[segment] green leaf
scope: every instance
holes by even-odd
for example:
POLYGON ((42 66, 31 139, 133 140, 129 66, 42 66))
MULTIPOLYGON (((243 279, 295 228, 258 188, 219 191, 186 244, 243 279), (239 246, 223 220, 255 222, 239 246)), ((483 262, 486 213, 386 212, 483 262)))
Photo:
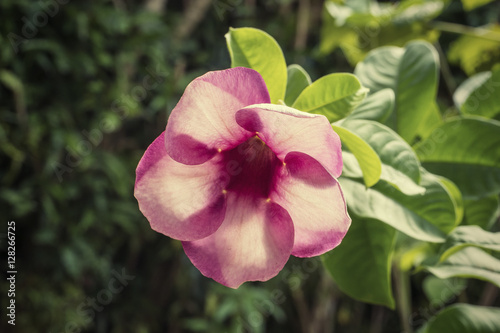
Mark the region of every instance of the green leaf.
POLYGON ((342 122, 342 127, 348 129, 358 135, 369 144, 380 158, 382 165, 382 169, 380 178, 388 182, 404 193, 410 195, 423 193, 425 189, 417 184, 420 182, 420 164, 413 150, 405 141, 389 128, 377 122, 365 120, 353 120, 347 119, 342 122))
POLYGON ((356 219, 352 223, 350 229, 340 245, 333 250, 322 256, 323 263, 341 290, 350 296, 360 301, 384 305, 394 310, 395 304, 391 288, 391 263, 394 247, 396 233, 394 229, 385 224, 374 220, 356 219))
POLYGON ((451 44, 448 53, 448 60, 453 64, 459 64, 462 69, 470 76, 476 73, 490 70, 495 64, 500 62, 500 25, 497 24, 478 28, 471 28, 472 35, 463 35, 451 44), (477 37, 472 34, 476 33, 477 37))
POLYGON ((440 278, 460 277, 469 278, 473 278, 491 282, 500 288, 500 260, 475 247, 465 247, 465 248, 453 254, 445 260, 436 264, 423 266, 422 268, 430 272, 440 278))
POLYGON ((458 87, 453 96, 455 103, 461 110, 465 114, 482 116, 488 118, 492 118, 500 112, 500 104, 497 102, 500 94, 500 69, 490 72, 484 72, 476 74, 465 81, 458 87))
POLYGON ((493 225, 499 216, 500 214, 500 204, 498 196, 494 195, 496 196, 491 196, 482 198, 477 200, 464 200, 465 214, 465 220, 464 224, 469 225, 477 225, 486 230, 489 230, 493 225))
POLYGON ((366 186, 370 187, 376 184, 380 178, 382 168, 380 159, 371 146, 358 136, 349 130, 345 128, 334 125, 332 125, 333 129, 339 136, 344 147, 345 145, 356 158, 362 171, 364 181, 366 186))
POLYGON ((466 288, 467 284, 465 279, 457 278, 444 279, 440 279, 432 275, 428 275, 424 280, 422 284, 423 289, 428 299, 431 304, 444 304, 456 297, 466 288))
POLYGON ((451 231, 456 225, 456 215, 454 202, 450 195, 438 178, 424 171, 422 175, 421 184, 426 190, 424 194, 408 196, 402 193, 386 182, 381 180, 375 186, 368 188, 358 181, 343 177, 339 178, 350 213, 355 216, 379 220, 389 225, 411 237, 420 240, 437 243, 445 241, 445 234, 451 231))
POLYGON ((303 90, 295 102, 292 107, 302 111, 307 112, 325 115, 331 123, 347 116, 365 97, 368 90, 362 86, 359 81, 354 75, 346 73, 336 73, 321 77, 303 90))
POLYGON ((262 76, 267 86, 271 98, 271 102, 276 104, 284 100, 287 80, 287 71, 285 59, 282 50, 276 41, 268 34, 260 30, 252 28, 231 28, 225 36, 231 59, 231 67, 246 67, 251 68, 259 72, 262 76))
POLYGON ((500 308, 480 306, 465 304, 455 304, 446 308, 440 312, 428 322, 423 333, 441 333, 445 332, 476 333, 495 333, 500 332, 500 308))
POLYGON ((374 1, 325 1, 322 19, 323 23, 321 33, 320 51, 324 56, 340 46, 348 60, 353 66, 364 58, 369 50, 388 45, 403 46, 408 42, 416 39, 434 42, 439 36, 438 32, 429 28, 425 23, 440 14, 443 8, 443 0, 434 1, 428 0, 408 0, 393 4, 382 3, 374 1))
POLYGON ((415 146, 415 150, 425 168, 434 173, 442 175, 448 178, 456 184, 466 199, 472 199, 500 193, 500 122, 477 117, 470 117, 466 118, 456 118, 446 122, 436 129, 440 135, 427 139, 415 146))
POLYGON ((450 196, 454 204, 455 208, 456 217, 455 224, 458 225, 462 222, 464 214, 464 204, 461 192, 455 184, 446 178, 439 176, 437 177, 441 183, 446 189, 450 196))
POLYGON ((395 99, 395 95, 392 89, 386 88, 371 94, 360 103, 347 117, 347 119, 359 119, 372 120, 380 122, 384 122, 389 116, 394 109, 395 99))
POLYGON ((459 226, 452 231, 448 236, 440 251, 441 252, 440 263, 455 253, 466 247, 472 246, 484 249, 487 249, 495 251, 500 251, 500 232, 495 233, 486 231, 478 226, 459 226))
POLYGON ((286 105, 292 105, 303 90, 312 83, 311 79, 309 75, 301 66, 296 64, 288 65, 287 72, 287 83, 285 97, 285 101, 284 99, 286 105))
POLYGON ((371 51, 365 59, 356 66, 355 73, 363 84, 373 92, 386 88, 390 88, 394 90, 396 97, 395 113, 391 125, 407 142, 412 143, 417 136, 423 124, 427 122, 427 118, 435 115, 433 105, 437 92, 439 65, 439 57, 437 52, 429 43, 422 41, 415 41, 407 44, 405 48, 391 47, 384 47, 371 51))
POLYGON ((493 1, 494 0, 462 0, 462 2, 464 10, 469 11, 470 11, 476 8, 487 4, 493 1))

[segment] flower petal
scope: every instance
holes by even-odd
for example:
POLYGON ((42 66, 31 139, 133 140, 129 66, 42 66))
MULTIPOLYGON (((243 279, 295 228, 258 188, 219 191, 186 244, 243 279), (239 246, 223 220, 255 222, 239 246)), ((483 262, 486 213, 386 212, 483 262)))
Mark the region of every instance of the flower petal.
POLYGON ((287 210, 293 221, 295 233, 295 240, 292 255, 299 257, 310 257, 322 254, 336 247, 347 233, 351 220, 347 212, 346 205, 340 186, 336 179, 332 177, 318 161, 305 154, 297 152, 291 152, 285 158, 286 167, 282 168, 282 172, 275 180, 275 188, 271 195, 271 200, 287 210))
POLYGON ((166 129, 165 144, 169 155, 178 162, 191 165, 200 164, 206 161, 216 154, 218 149, 224 150, 235 146, 248 138, 248 133, 236 124, 234 115, 240 109, 246 106, 257 103, 269 103, 270 99, 265 83, 259 73, 251 69, 238 67, 230 69, 210 72, 192 81, 187 87, 183 95, 171 114, 166 129))
POLYGON ((220 283, 235 289, 245 281, 265 281, 277 275, 279 271, 283 268, 289 257, 293 246, 293 225, 289 215, 283 208, 275 203, 262 200, 255 201, 249 196, 244 196, 228 191, 226 217, 220 228, 212 235, 200 240, 189 242, 183 242, 184 250, 192 262, 200 271, 204 275, 211 278, 220 283))
POLYGON ((172 238, 182 240, 193 240, 203 238, 215 232, 221 224, 225 216, 226 202, 223 191, 229 180, 224 174, 217 157, 201 165, 191 166, 178 163, 168 156, 164 144, 164 131, 148 148, 139 163, 136 171, 135 196, 139 203, 140 210, 149 221, 153 229, 172 238))
POLYGON ((292 108, 280 105, 264 104, 252 105, 240 110, 236 114, 236 120, 239 125, 250 132, 259 132, 258 136, 272 149, 279 159, 283 161, 285 157, 289 152, 296 151, 308 154, 319 162, 335 177, 341 176, 342 166, 341 144, 339 136, 334 132, 326 117, 319 115, 302 112, 292 108))

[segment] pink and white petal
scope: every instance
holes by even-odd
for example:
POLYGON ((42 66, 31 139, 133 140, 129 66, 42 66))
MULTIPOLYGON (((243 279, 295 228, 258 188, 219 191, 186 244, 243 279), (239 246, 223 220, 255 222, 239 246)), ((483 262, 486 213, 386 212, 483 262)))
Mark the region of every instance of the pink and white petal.
POLYGON ((226 207, 226 201, 223 191, 228 181, 220 162, 217 157, 201 165, 191 166, 179 163, 170 158, 164 147, 164 131, 148 148, 139 163, 136 172, 136 178, 134 194, 138 201, 140 210, 149 221, 154 230, 175 239, 182 240, 194 240, 203 238, 215 232, 219 227, 224 219, 226 207))
POLYGON ((342 166, 341 144, 339 136, 334 132, 326 117, 321 115, 306 113, 283 105, 261 104, 249 106, 237 112, 236 117, 237 123, 245 129, 251 132, 259 132, 258 135, 274 152, 278 157, 282 161, 289 152, 296 151, 308 154, 318 161, 335 177, 341 176, 342 166))
POLYGON ((204 275, 222 284, 232 288, 238 288, 245 281, 265 281, 277 275, 284 266, 290 255, 293 245, 293 224, 287 211, 277 204, 263 200, 255 200, 249 196, 238 195, 234 192, 228 192, 226 217, 220 228, 213 234, 204 239, 188 242, 183 242, 184 250, 191 261, 200 271, 204 275))
POLYGON ((230 69, 210 72, 192 81, 187 87, 183 95, 171 114, 166 129, 165 142, 168 154, 176 161, 185 164, 194 165, 203 163, 216 154, 218 149, 225 150, 233 147, 249 138, 248 132, 235 123, 235 113, 240 109, 246 106, 257 103, 269 103, 270 99, 265 83, 260 74, 254 70, 240 67, 230 69))
POLYGON ((339 245, 348 230, 351 222, 341 188, 337 180, 317 161, 304 153, 292 152, 287 155, 285 159, 286 166, 281 169, 281 174, 276 176, 274 189, 271 193, 270 199, 287 210, 293 221, 295 233, 292 255, 299 257, 311 257, 323 254, 339 245))

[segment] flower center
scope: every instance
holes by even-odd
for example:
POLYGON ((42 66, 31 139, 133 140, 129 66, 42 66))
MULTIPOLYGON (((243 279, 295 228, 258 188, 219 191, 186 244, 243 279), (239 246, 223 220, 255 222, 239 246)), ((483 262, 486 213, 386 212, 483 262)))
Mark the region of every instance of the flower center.
POLYGON ((225 168, 230 178, 227 190, 237 191, 242 194, 247 194, 256 197, 263 197, 267 198, 272 187, 275 169, 282 164, 274 153, 258 136, 254 136, 239 145, 234 149, 224 152, 224 158, 225 168))

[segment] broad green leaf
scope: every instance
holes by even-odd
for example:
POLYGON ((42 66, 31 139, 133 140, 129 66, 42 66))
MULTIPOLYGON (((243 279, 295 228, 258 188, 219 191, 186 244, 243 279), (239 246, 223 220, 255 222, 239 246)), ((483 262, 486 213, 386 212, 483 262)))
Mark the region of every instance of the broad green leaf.
POLYGON ((456 184, 466 199, 472 199, 500 193, 500 122, 477 117, 470 117, 466 118, 455 118, 442 124, 435 131, 440 133, 439 137, 431 137, 415 146, 416 152, 425 168, 434 173, 445 176, 456 184))
POLYGON ((456 104, 464 114, 477 115, 488 118, 492 118, 500 112, 500 103, 498 102, 500 94, 500 68, 492 72, 484 72, 476 74, 465 81, 457 89, 453 97, 456 104))
POLYGON ((460 226, 456 228, 448 235, 446 240, 441 249, 440 263, 452 255, 466 247, 472 246, 495 251, 500 251, 500 232, 495 233, 486 231, 478 226, 460 226))
POLYGON ((451 44, 448 53, 448 60, 453 64, 459 64, 462 69, 470 76, 476 73, 490 70, 495 64, 500 62, 500 25, 496 24, 479 28, 473 28, 471 31, 479 36, 469 35, 463 35, 451 44))
POLYGON ((423 289, 428 299, 431 304, 444 304, 456 297, 466 288, 467 284, 465 279, 458 278, 440 279, 432 275, 428 275, 424 280, 422 284, 423 289))
POLYGON ((462 0, 462 2, 464 10, 469 11, 470 11, 476 8, 487 4, 493 1, 494 0, 462 0))
POLYGON ((389 128, 377 122, 365 120, 347 119, 342 122, 342 127, 348 129, 358 135, 369 144, 380 158, 382 165, 382 169, 380 178, 390 183, 404 193, 410 195, 423 193, 425 189, 417 184, 420 182, 420 164, 413 150, 405 141, 389 128))
POLYGON ((345 145, 356 158, 362 171, 364 181, 366 186, 370 187, 376 184, 380 178, 382 168, 380 159, 371 146, 357 135, 345 128, 334 125, 332 125, 333 129, 339 136, 344 147, 345 145))
POLYGON ((466 247, 452 255, 445 260, 441 262, 430 265, 428 264, 421 267, 439 278, 461 277, 468 278, 473 278, 488 281, 500 287, 500 260, 492 256, 480 249, 475 247, 466 247))
POLYGON ((435 129, 444 122, 440 112, 439 107, 436 102, 432 102, 430 107, 427 111, 426 115, 419 124, 418 122, 416 129, 417 139, 420 141, 426 139, 433 134, 435 129))
POLYGON ((500 204, 498 196, 494 195, 494 196, 485 197, 477 200, 464 200, 465 214, 465 219, 464 224, 469 225, 477 225, 486 230, 489 230, 493 225, 499 216, 500 214, 500 204))
POLYGON ((287 83, 285 97, 285 101, 284 99, 286 105, 292 105, 303 90, 312 83, 311 79, 309 75, 301 66, 296 64, 288 65, 287 72, 287 83))
POLYGON ((421 184, 426 190, 424 194, 408 196, 402 193, 386 182, 381 180, 374 187, 366 188, 363 184, 356 180, 343 177, 339 178, 349 210, 355 217, 376 219, 385 223, 413 238, 420 240, 437 243, 445 241, 445 234, 451 231, 456 226, 456 215, 454 203, 449 194, 438 178, 424 171, 422 175, 421 184))
POLYGON ((376 92, 370 95, 366 98, 354 109, 352 113, 348 115, 347 119, 359 119, 372 120, 380 122, 384 122, 389 116, 394 109, 395 99, 395 95, 392 89, 387 88, 376 92))
POLYGON ((442 333, 446 332, 475 333, 495 333, 500 332, 500 308, 480 306, 467 304, 455 304, 446 308, 440 312, 427 323, 423 332, 424 333, 442 333))
POLYGON ((347 116, 365 97, 368 90, 362 86, 359 81, 354 75, 346 73, 336 73, 324 76, 305 88, 296 100, 292 107, 302 111, 325 115, 331 123, 347 116))
POLYGON ((354 219, 347 234, 338 247, 322 256, 323 263, 341 290, 350 296, 360 301, 384 305, 394 310, 395 304, 391 287, 391 262, 394 248, 395 230, 389 226, 378 221, 365 219, 354 219))
POLYGON ((276 41, 268 34, 260 30, 253 28, 231 28, 225 36, 231 59, 231 67, 246 67, 251 68, 259 72, 262 76, 267 86, 271 98, 271 102, 276 104, 284 100, 287 80, 287 71, 285 59, 282 50, 276 41))
POLYGON ((391 47, 384 47, 371 51, 365 59, 356 66, 355 73, 363 84, 373 92, 386 88, 392 88, 396 96, 395 112, 391 125, 407 142, 412 143, 419 133, 422 124, 427 123, 427 118, 435 116, 433 106, 437 91, 439 64, 439 57, 437 52, 429 43, 422 41, 415 41, 407 44, 405 48, 391 47))

